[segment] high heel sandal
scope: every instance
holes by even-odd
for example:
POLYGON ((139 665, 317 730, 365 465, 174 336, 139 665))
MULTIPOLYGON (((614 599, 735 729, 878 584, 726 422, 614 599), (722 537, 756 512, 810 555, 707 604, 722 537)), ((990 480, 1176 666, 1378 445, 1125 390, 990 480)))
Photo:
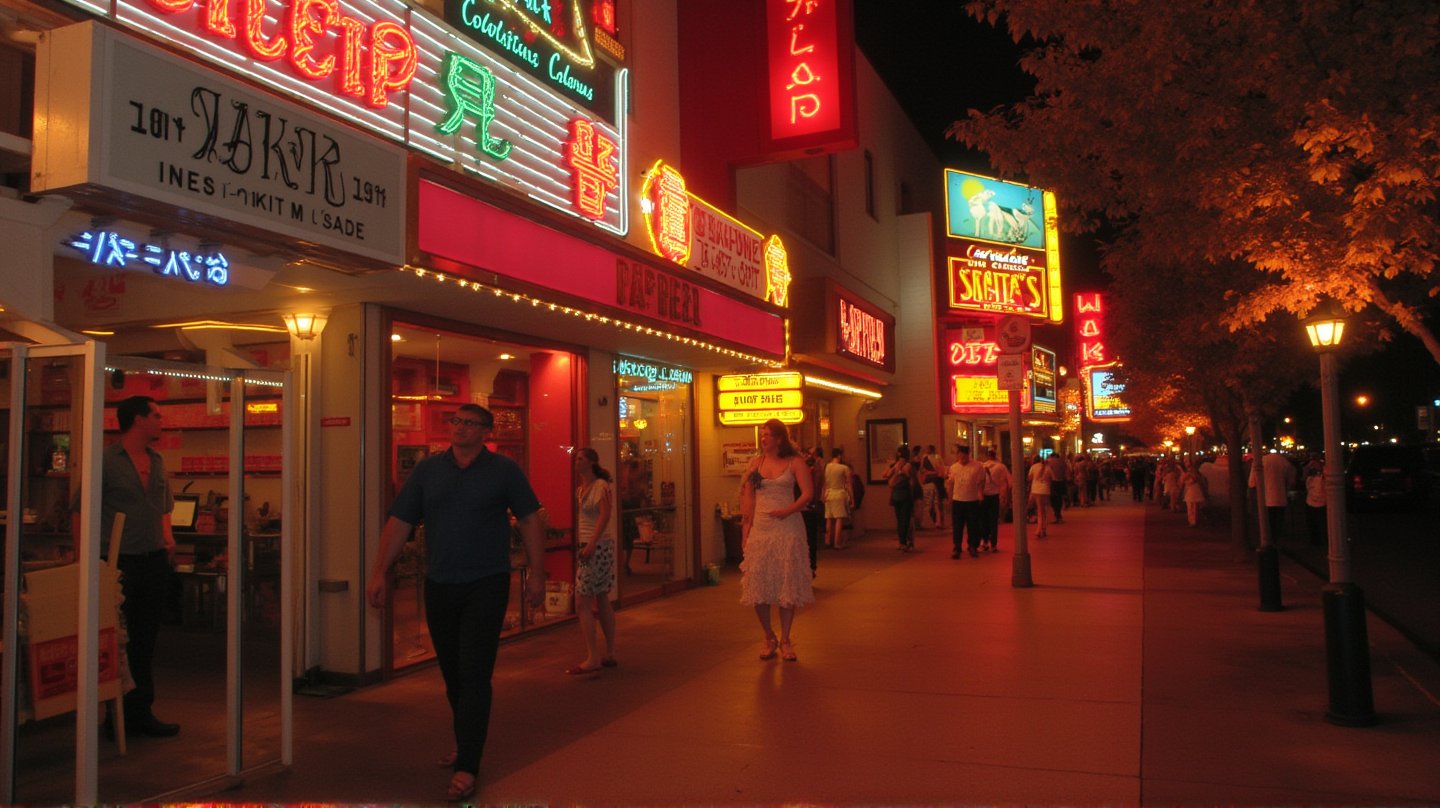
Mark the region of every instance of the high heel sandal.
POLYGON ((778 639, 772 635, 767 637, 762 646, 762 650, 758 659, 765 660, 773 659, 777 656, 778 646, 778 639))
POLYGON ((473 796, 476 788, 477 778, 468 772, 456 771, 447 787, 447 796, 452 801, 463 801, 473 796))
POLYGON ((792 643, 788 640, 781 643, 781 659, 785 661, 797 661, 798 659, 792 643))

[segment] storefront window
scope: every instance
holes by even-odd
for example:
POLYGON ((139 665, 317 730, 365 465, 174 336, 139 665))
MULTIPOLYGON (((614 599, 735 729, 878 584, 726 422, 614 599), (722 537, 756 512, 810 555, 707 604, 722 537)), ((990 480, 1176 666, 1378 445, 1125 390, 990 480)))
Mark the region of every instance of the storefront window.
MULTIPOLYGON (((545 568, 552 590, 541 609, 529 609, 521 595, 527 562, 516 533, 512 538, 512 593, 503 631, 514 633, 573 615, 573 490, 569 452, 576 443, 574 403, 577 399, 577 358, 573 353, 396 321, 392 324, 390 386, 392 499, 421 459, 449 448, 449 420, 462 404, 473 403, 489 408, 496 422, 487 448, 515 460, 526 473, 541 502, 547 526, 545 568)), ((424 611, 425 533, 423 524, 415 530, 393 569, 391 601, 391 667, 402 668, 434 657, 424 611)))
POLYGON ((695 575, 696 563, 692 529, 693 517, 690 410, 692 396, 689 371, 634 362, 617 364, 618 406, 618 450, 616 484, 619 500, 622 547, 619 572, 621 596, 628 598, 663 589, 670 582, 685 581, 695 575))

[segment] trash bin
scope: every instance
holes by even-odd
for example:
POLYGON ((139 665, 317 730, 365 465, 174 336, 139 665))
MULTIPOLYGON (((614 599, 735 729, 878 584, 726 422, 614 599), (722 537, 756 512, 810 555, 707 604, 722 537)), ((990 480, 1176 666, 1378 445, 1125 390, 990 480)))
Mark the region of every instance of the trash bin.
POLYGON ((727 517, 721 517, 722 532, 725 548, 725 561, 730 564, 739 564, 743 558, 741 517, 736 515, 727 517))

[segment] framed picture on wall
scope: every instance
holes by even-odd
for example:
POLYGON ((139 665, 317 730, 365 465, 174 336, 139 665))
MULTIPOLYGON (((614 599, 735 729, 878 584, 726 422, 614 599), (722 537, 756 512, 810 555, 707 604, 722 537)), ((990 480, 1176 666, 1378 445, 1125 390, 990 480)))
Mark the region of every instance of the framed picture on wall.
POLYGON ((397 485, 403 485, 419 461, 429 454, 429 448, 425 445, 397 445, 396 452, 395 472, 397 485))
POLYGON ((908 445, 907 424, 906 419, 875 419, 866 421, 867 480, 871 484, 885 483, 884 473, 895 459, 896 450, 903 445, 908 445))

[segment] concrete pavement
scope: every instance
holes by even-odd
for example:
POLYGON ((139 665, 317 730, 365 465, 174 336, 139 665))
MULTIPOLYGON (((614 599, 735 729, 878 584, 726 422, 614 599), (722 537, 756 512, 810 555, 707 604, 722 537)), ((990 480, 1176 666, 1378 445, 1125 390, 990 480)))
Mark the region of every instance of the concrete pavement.
MULTIPOLYGON (((1369 621, 1375 704, 1383 722, 1365 729, 1333 727, 1323 719, 1327 698, 1318 579, 1286 559, 1282 564, 1286 611, 1259 613, 1254 567, 1234 561, 1223 533, 1185 527, 1184 517, 1124 497, 1070 513, 1044 540, 1031 539, 1034 588, 1011 588, 1012 526, 1004 526, 999 553, 950 560, 948 534, 921 532, 916 553, 898 553, 892 534, 873 532, 850 549, 822 556, 815 606, 801 611, 793 631, 800 662, 758 661, 760 633, 751 610, 738 604, 738 569, 726 568, 721 583, 620 611, 620 665, 595 680, 577 680, 561 672, 584 654, 576 626, 565 626, 503 646, 495 680, 496 704, 477 802, 544 804, 965 803, 1114 804, 1440 804, 1440 668, 1378 619, 1369 621)), ((251 802, 442 803, 448 773, 433 762, 451 746, 439 673, 432 669, 334 699, 296 698, 296 762, 290 771, 254 777, 208 799, 251 802)), ((869 524, 883 524, 886 513, 872 505, 869 524)))

